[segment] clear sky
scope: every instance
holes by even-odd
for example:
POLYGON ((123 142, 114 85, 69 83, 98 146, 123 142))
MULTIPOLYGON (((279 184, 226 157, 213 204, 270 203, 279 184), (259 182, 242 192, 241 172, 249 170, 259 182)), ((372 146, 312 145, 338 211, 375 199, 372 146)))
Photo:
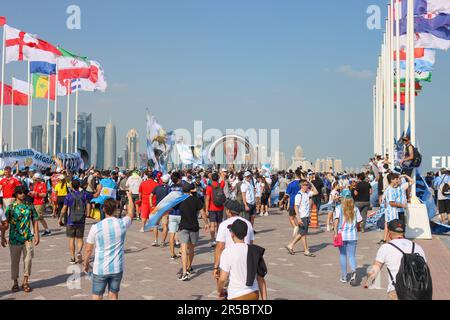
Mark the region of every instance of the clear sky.
MULTIPOLYGON (((316 1, 296 0, 176 0, 125 1, 49 0, 1 1, 0 15, 7 16, 9 25, 37 35, 43 39, 99 61, 104 66, 109 86, 107 93, 80 93, 80 112, 93 112, 94 126, 104 126, 110 119, 117 125, 118 151, 123 150, 127 131, 135 127, 140 134, 142 152, 145 144, 145 109, 149 108, 167 129, 184 128, 193 129, 194 120, 202 120, 204 128, 232 129, 237 128, 280 129, 281 149, 291 156, 296 145, 301 144, 309 161, 330 156, 341 158, 345 167, 360 167, 373 152, 372 92, 383 30, 369 30, 366 25, 368 5, 382 6, 384 22, 387 1, 371 0, 316 1), (81 30, 67 30, 67 7, 73 3, 81 7, 81 30)), ((450 117, 448 79, 450 72, 450 53, 438 52, 433 82, 425 85, 424 91, 417 100, 417 132, 427 168, 431 167, 431 156, 450 155, 447 124, 450 117)), ((26 119, 25 110, 17 113, 17 147, 26 147, 26 121, 19 127, 19 119, 26 119)), ((14 63, 7 66, 7 80, 13 75, 26 81, 26 64, 14 63)), ((35 103, 34 125, 44 123, 46 109, 46 100, 35 103)), ((66 102, 60 99, 60 106, 65 118, 66 102)), ((4 132, 9 139, 9 120, 4 132)), ((4 114, 9 119, 9 106, 4 114)))

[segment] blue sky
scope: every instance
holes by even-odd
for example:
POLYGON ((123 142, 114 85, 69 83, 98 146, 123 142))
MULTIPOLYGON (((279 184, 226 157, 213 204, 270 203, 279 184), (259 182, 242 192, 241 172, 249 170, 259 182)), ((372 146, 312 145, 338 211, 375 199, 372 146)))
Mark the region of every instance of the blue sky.
MULTIPOLYGON (((127 131, 135 127, 140 134, 143 151, 145 128, 145 109, 149 108, 167 129, 185 128, 193 129, 194 120, 203 120, 205 128, 245 128, 280 129, 281 148, 289 157, 299 143, 310 161, 328 156, 342 158, 346 167, 358 167, 366 161, 373 151, 372 106, 372 91, 383 30, 370 30, 366 28, 367 7, 373 4, 380 5, 385 15, 386 1, 370 0, 316 1, 294 0, 205 0, 97 1, 77 0, 2 2, 1 3, 0 14, 6 16, 11 26, 36 34, 43 39, 99 61, 105 69, 109 87, 106 94, 81 93, 80 98, 80 112, 93 112, 94 126, 105 125, 110 119, 117 125, 118 151, 123 149, 127 131), (67 30, 66 25, 66 8, 73 3, 81 7, 82 30, 67 30)), ((431 166, 431 156, 450 155, 448 139, 448 122, 450 118, 448 80, 450 69, 450 53, 438 52, 433 82, 425 85, 424 91, 417 101, 417 132, 427 168, 431 166)), ((7 66, 7 80, 12 75, 26 77, 25 65, 15 63, 7 66)), ((33 124, 44 123, 46 101, 38 101, 33 124)), ((23 133, 18 146, 25 146, 26 139, 23 133)), ((66 104, 62 99, 60 105, 65 116, 66 104)), ((25 120, 25 110, 16 114, 25 120)), ((5 126, 5 135, 9 138, 9 125, 5 126)))

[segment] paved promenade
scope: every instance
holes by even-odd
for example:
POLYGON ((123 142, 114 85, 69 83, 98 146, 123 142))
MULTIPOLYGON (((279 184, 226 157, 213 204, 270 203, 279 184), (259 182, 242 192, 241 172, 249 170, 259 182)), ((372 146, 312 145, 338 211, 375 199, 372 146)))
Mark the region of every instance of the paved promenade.
MULTIPOLYGON (((386 300, 387 273, 385 268, 381 274, 380 289, 366 290, 362 286, 354 287, 339 282, 339 261, 338 250, 332 246, 331 233, 320 230, 312 230, 309 239, 311 250, 318 256, 314 258, 303 257, 301 244, 296 248, 297 254, 291 257, 283 247, 289 242, 292 231, 289 225, 287 213, 272 211, 269 217, 258 217, 256 223, 256 243, 266 248, 266 260, 269 270, 267 279, 269 299, 308 300, 326 299, 333 300, 386 300)), ((157 300, 161 299, 178 300, 205 300, 215 299, 215 283, 212 278, 213 251, 209 246, 209 236, 202 231, 200 245, 197 249, 193 267, 197 272, 189 282, 181 282, 176 279, 181 266, 181 260, 170 261, 168 248, 151 248, 152 235, 138 232, 140 225, 135 221, 127 235, 125 270, 120 298, 134 300, 157 300)), ((67 281, 71 278, 76 278, 81 266, 70 266, 65 230, 56 226, 56 220, 49 218, 50 225, 53 229, 53 236, 42 239, 41 243, 36 249, 30 282, 34 291, 29 294, 22 293, 11 294, 10 267, 9 249, 0 248, 0 299, 17 300, 31 299, 38 300, 85 300, 91 298, 91 282, 83 272, 79 281, 67 281)), ((450 239, 444 235, 429 241, 419 241, 426 253, 432 273, 435 291, 435 299, 450 299, 450 252, 445 242, 450 239)), ((367 267, 372 264, 376 254, 381 233, 374 231, 361 235, 357 246, 358 278, 365 276, 367 267)), ((321 215, 320 220, 323 225, 325 217, 321 215)), ((87 237, 91 222, 85 231, 87 237)))

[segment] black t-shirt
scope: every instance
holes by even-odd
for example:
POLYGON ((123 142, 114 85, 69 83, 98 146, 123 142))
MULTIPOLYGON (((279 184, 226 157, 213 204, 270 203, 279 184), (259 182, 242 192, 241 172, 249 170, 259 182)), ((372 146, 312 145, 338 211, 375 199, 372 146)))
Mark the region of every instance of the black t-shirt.
POLYGON ((318 195, 315 196, 315 198, 321 197, 322 195, 322 190, 324 186, 324 184, 321 178, 320 178, 312 181, 313 186, 314 185, 318 192, 318 195))
POLYGON ((372 187, 371 186, 367 181, 362 181, 358 183, 356 189, 358 193, 359 194, 355 197, 355 201, 358 202, 370 202, 370 191, 372 187))
POLYGON ((203 208, 203 203, 197 196, 191 196, 180 204, 181 221, 179 226, 179 230, 187 230, 193 232, 199 232, 198 212, 203 208))

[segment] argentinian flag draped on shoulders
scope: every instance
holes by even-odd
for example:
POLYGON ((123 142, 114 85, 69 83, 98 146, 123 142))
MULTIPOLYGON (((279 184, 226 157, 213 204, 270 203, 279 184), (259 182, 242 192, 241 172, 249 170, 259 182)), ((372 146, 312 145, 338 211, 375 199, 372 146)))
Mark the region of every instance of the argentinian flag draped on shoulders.
POLYGON ((165 213, 188 198, 191 195, 184 194, 179 191, 173 191, 167 195, 156 207, 152 212, 149 218, 149 220, 144 229, 146 232, 157 226, 159 222, 165 213))

